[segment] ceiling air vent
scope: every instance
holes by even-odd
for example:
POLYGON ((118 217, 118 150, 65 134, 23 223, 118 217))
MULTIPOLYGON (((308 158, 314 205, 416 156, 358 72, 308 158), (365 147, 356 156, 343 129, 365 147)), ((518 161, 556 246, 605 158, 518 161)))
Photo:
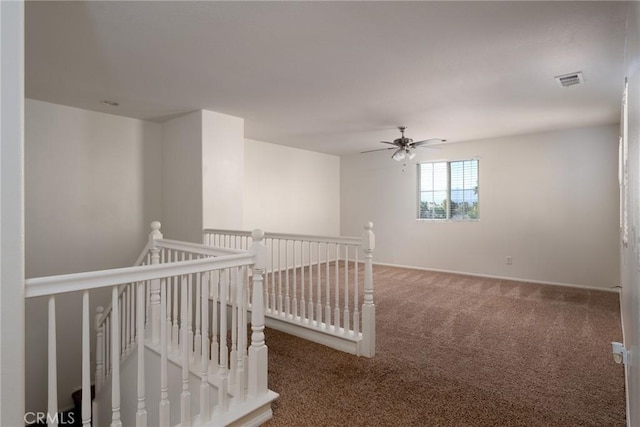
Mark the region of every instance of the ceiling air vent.
POLYGON ((562 87, 568 87, 580 84, 584 82, 583 76, 581 72, 572 73, 558 76, 554 77, 558 84, 562 87))

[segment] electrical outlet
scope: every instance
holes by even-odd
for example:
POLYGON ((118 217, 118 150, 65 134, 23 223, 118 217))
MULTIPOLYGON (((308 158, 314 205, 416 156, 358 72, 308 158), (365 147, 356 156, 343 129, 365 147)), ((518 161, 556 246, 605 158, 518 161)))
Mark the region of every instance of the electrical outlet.
POLYGON ((506 256, 505 261, 507 265, 512 265, 512 257, 510 256, 506 256))

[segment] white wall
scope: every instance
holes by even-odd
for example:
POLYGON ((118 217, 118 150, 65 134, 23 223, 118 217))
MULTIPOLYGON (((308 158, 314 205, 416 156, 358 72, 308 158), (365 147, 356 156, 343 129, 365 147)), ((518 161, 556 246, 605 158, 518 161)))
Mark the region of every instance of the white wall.
POLYGON ((205 228, 216 228, 237 229, 242 228, 244 176, 243 172, 244 160, 244 119, 209 111, 202 111, 202 196, 203 214, 201 231, 205 228))
POLYGON ((202 111, 197 111, 175 118, 162 124, 162 233, 165 238, 197 242, 202 242, 202 111))
MULTIPOLYGON (((146 243, 150 222, 160 217, 161 127, 157 124, 27 99, 25 124, 26 276, 34 277, 129 266, 134 262, 146 243)), ((62 408, 71 404, 70 394, 80 383, 80 331, 81 307, 79 295, 73 294, 57 298, 58 336, 59 402, 62 408)), ((26 410, 43 411, 46 407, 46 298, 27 300, 27 367, 26 410)), ((106 292, 91 293, 92 306, 106 302, 106 292)))
POLYGON ((26 231, 27 277, 33 277, 126 266, 134 262, 146 242, 150 223, 160 215, 160 125, 148 122, 32 100, 26 101, 26 231))
MULTIPOLYGON (((628 158, 629 176, 629 185, 627 190, 628 204, 629 243, 627 247, 622 247, 621 274, 622 278, 621 309, 625 347, 631 350, 631 360, 627 367, 627 426, 634 426, 640 424, 640 272, 640 88, 640 70, 637 63, 640 58, 640 5, 636 2, 631 2, 629 8, 626 58, 627 76, 629 85, 628 98, 629 113, 628 132, 628 140, 629 154, 628 158)), ((622 93, 623 82, 619 82, 622 93)))
POLYGON ((619 285, 617 160, 618 156, 618 126, 604 126, 446 145, 441 151, 421 150, 414 160, 405 166, 390 159, 387 152, 354 155, 341 158, 341 225, 343 234, 359 234, 365 221, 372 220, 377 239, 374 261, 377 262, 546 282, 604 288, 619 285), (417 188, 416 161, 453 160, 468 159, 475 156, 480 157, 480 220, 475 222, 437 222, 416 220, 417 188), (506 265, 505 256, 512 256, 513 265, 506 265))
POLYGON ((24 266, 24 184, 23 178, 24 132, 24 2, 0 2, 0 426, 23 425, 25 381, 24 345, 25 341, 24 266))
POLYGON ((335 236, 340 234, 340 157, 247 139, 245 145, 244 180, 245 180, 243 226, 246 230, 260 228, 266 231, 335 236))

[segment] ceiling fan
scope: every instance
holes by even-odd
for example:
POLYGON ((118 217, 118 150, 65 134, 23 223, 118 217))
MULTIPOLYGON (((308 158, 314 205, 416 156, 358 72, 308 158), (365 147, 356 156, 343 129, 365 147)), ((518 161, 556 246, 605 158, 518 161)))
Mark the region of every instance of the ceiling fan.
POLYGON ((424 148, 439 149, 439 148, 428 146, 431 144, 435 144, 447 141, 439 138, 432 138, 414 142, 412 138, 405 137, 404 133, 407 126, 399 126, 398 128, 401 133, 401 137, 396 139, 392 142, 384 141, 380 141, 381 143, 393 145, 394 147, 385 148, 365 151, 360 153, 366 153, 385 150, 395 150, 392 156, 393 160, 400 161, 407 157, 411 160, 415 155, 415 149, 420 147, 424 148))

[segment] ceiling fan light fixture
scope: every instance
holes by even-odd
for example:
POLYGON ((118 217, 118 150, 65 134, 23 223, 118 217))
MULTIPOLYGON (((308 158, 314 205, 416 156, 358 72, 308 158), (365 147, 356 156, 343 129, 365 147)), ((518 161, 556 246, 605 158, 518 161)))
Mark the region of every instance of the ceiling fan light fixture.
POLYGON ((414 158, 416 155, 415 151, 409 151, 408 149, 407 154, 407 156, 410 160, 414 158))
POLYGON ((400 161, 404 159, 405 157, 405 153, 403 149, 397 149, 392 156, 393 159, 397 161, 400 161))

